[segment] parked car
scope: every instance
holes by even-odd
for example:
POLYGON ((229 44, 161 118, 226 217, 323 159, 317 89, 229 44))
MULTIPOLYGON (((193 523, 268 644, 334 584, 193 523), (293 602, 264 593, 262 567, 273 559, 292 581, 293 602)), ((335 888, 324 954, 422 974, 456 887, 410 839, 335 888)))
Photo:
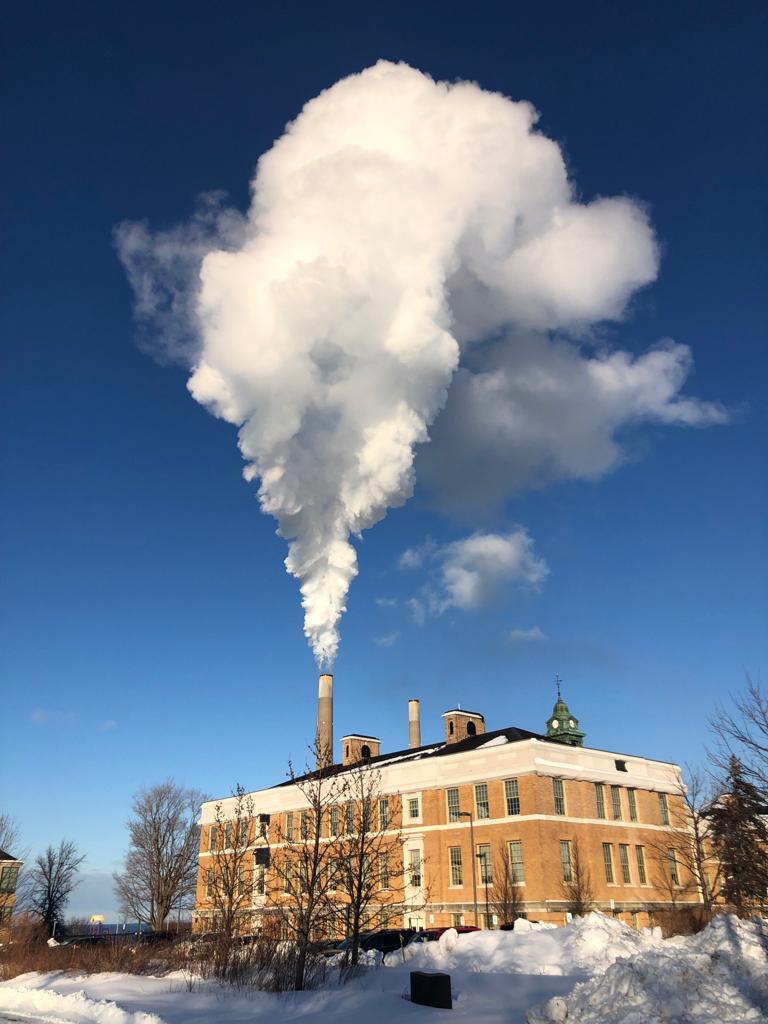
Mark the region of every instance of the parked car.
MULTIPOLYGON (((421 933, 426 938, 422 941, 436 941, 447 931, 453 926, 446 926, 444 927, 430 928, 421 933)), ((481 931, 477 926, 458 926, 454 929, 458 934, 481 931)))

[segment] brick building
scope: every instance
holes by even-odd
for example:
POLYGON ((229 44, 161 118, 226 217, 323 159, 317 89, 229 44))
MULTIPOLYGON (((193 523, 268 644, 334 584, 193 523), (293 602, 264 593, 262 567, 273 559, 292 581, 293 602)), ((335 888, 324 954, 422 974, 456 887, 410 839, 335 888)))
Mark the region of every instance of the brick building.
POLYGON ((7 942, 10 936, 10 926, 16 900, 16 892, 19 873, 22 862, 3 850, 0 850, 0 943, 7 942))
MULTIPOLYGON (((570 901, 565 886, 572 881, 575 867, 589 876, 593 906, 635 925, 649 924, 656 912, 699 899, 677 850, 680 844, 681 778, 677 764, 583 746, 584 734, 559 693, 544 735, 513 727, 486 732, 483 714, 456 708, 443 713, 444 739, 422 746, 417 701, 409 702, 410 748, 383 755, 377 738, 358 734, 342 737, 342 761, 324 770, 340 774, 362 768, 376 773, 380 795, 387 807, 387 825, 401 847, 404 885, 395 902, 382 891, 381 920, 418 927, 471 924, 491 927, 501 923, 498 905, 500 877, 507 863, 522 904, 515 909, 532 919, 562 923, 568 918, 570 901)), ((271 855, 308 804, 298 785, 284 784, 251 793, 254 822, 245 840, 258 867, 248 878, 257 879, 244 928, 258 928, 270 912, 269 887, 264 884, 271 855)), ((219 809, 218 833, 233 799, 203 803, 195 929, 204 931, 211 924, 210 880, 216 856, 216 805, 219 809)), ((321 833, 330 843, 336 832, 330 813, 321 833)), ((325 676, 323 722, 328 722, 329 678, 325 676)), ((369 924, 381 924, 373 911, 369 924)))

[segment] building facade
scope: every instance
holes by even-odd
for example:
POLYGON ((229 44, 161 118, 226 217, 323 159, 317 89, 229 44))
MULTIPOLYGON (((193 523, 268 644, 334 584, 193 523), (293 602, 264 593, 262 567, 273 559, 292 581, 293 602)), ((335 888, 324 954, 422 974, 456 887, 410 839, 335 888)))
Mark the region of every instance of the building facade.
MULTIPOLYGON (((677 764, 583 746, 584 733, 559 693, 544 736, 513 727, 486 732, 484 715, 456 708, 443 714, 444 740, 382 755, 376 737, 357 735, 342 737, 342 763, 325 769, 339 776, 360 770, 376 774, 378 800, 386 810, 386 819, 371 826, 389 834, 397 847, 402 881, 395 894, 382 886, 381 900, 366 909, 366 926, 386 924, 424 928, 452 925, 498 926, 511 912, 503 892, 514 882, 514 915, 563 924, 574 910, 574 890, 581 890, 590 905, 636 926, 651 924, 659 911, 700 902, 681 855, 682 781, 677 764)), ((268 883, 271 859, 288 842, 295 842, 294 830, 308 804, 299 780, 247 794, 253 823, 241 832, 248 849, 246 881, 248 912, 243 915, 243 931, 263 928, 276 904, 268 883)), ((195 929, 202 932, 212 927, 211 881, 222 841, 222 823, 234 810, 235 797, 203 804, 195 929)), ((329 809, 320 829, 324 841, 332 843, 338 833, 339 816, 329 809)), ((408 724, 412 743, 420 734, 410 701, 408 724)), ((337 929, 345 930, 343 913, 337 929)))
POLYGON ((0 943, 8 942, 10 935, 11 920, 15 907, 18 878, 22 862, 3 850, 0 850, 0 943))

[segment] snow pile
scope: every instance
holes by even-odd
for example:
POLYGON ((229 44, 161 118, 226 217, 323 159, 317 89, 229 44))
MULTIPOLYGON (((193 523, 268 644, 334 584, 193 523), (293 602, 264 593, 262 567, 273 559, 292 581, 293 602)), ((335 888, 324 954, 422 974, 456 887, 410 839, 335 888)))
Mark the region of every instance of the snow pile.
POLYGON ((681 1024, 740 1024, 751 1021, 766 1021, 768 1008, 768 925, 762 921, 744 922, 732 916, 719 916, 700 936, 674 938, 625 960, 618 960, 603 974, 576 986, 567 997, 555 997, 527 1014, 529 1024, 681 1024))
MULTIPOLYGON (((661 941, 658 933, 635 931, 616 920, 595 912, 564 927, 544 927, 521 920, 516 923, 514 931, 486 931, 457 934, 453 928, 445 932, 438 942, 411 945, 406 949, 411 969, 465 970, 479 972, 516 973, 553 975, 590 974, 601 973, 619 958, 631 956, 652 947, 661 941)), ((387 964, 394 967, 397 963, 388 956, 387 964)))
MULTIPOLYGON (((83 990, 63 994, 46 988, 40 988, 40 975, 34 972, 14 978, 12 983, 0 984, 0 1011, 16 1012, 44 1016, 46 1020, 55 1020, 57 1024, 68 1022, 75 1024, 165 1024, 156 1014, 141 1011, 131 1012, 121 1009, 114 1001, 90 999, 83 990)), ((49 976, 49 980, 56 981, 56 975, 49 976)))

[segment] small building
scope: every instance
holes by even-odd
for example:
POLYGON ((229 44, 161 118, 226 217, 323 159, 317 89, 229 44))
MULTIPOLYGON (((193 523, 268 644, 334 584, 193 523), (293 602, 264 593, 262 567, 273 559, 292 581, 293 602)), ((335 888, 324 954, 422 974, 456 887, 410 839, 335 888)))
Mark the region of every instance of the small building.
MULTIPOLYGON (((383 890, 378 907, 368 908, 366 926, 398 925, 422 928, 478 924, 489 929, 503 923, 502 887, 514 882, 514 915, 559 924, 569 919, 574 907, 574 888, 582 887, 590 905, 636 926, 653 924, 656 913, 700 900, 677 852, 683 808, 679 765, 633 754, 587 747, 578 721, 557 689, 557 698, 543 734, 512 726, 487 731, 484 714, 455 707, 442 714, 444 733, 439 741, 422 745, 418 701, 409 701, 409 748, 382 755, 378 738, 360 733, 343 737, 340 764, 325 762, 322 770, 340 775, 355 770, 376 771, 381 815, 386 807, 386 827, 396 834, 405 884, 396 901, 383 890)), ((243 885, 253 887, 243 928, 252 932, 265 925, 274 906, 268 883, 270 859, 287 838, 294 842, 294 821, 306 814, 307 802, 301 785, 310 775, 248 794, 254 824, 242 833, 251 850, 253 867, 243 885)), ((215 927, 211 882, 222 841, 222 821, 234 811, 234 797, 202 804, 198 886, 193 928, 201 932, 215 927)), ((320 689, 323 704, 318 720, 318 752, 332 749, 332 680, 326 675, 320 689)), ((334 842, 345 808, 330 811, 322 833, 324 841, 334 842)))
POLYGON ((16 901, 16 893, 19 873, 23 862, 4 851, 0 849, 0 943, 8 942, 10 935, 10 927, 16 901))

